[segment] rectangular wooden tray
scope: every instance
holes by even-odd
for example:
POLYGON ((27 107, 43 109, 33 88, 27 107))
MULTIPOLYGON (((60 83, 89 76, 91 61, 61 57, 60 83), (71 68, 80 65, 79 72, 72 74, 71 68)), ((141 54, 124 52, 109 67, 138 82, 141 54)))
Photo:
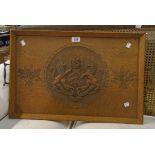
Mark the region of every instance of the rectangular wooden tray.
POLYGON ((10 100, 9 117, 14 118, 43 119, 52 120, 77 120, 82 121, 105 122, 138 123, 143 123, 143 102, 144 80, 144 61, 145 39, 145 33, 128 33, 84 32, 69 31, 35 30, 11 30, 11 66, 10 89, 10 100))

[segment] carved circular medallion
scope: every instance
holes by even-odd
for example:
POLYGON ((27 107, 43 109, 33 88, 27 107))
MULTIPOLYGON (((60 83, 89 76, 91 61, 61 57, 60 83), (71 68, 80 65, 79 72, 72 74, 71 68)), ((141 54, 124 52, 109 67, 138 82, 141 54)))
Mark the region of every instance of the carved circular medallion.
POLYGON ((66 100, 71 100, 76 102, 82 99, 91 97, 92 99, 92 96, 97 94, 102 88, 102 91, 105 87, 107 83, 107 69, 106 64, 99 55, 90 49, 87 48, 82 46, 70 46, 62 49, 53 57, 50 60, 47 67, 46 72, 46 80, 49 90, 53 92, 57 97, 62 98, 66 100))

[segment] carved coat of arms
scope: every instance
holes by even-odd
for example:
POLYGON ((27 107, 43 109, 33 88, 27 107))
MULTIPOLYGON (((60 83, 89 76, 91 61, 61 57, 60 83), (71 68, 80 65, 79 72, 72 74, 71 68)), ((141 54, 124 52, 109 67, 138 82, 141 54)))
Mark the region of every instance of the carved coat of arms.
POLYGON ((69 46, 59 51, 55 56, 51 58, 48 64, 46 71, 46 79, 48 86, 48 88, 59 96, 59 95, 63 96, 67 99, 71 99, 74 101, 78 101, 83 98, 86 97, 97 94, 98 92, 106 86, 107 82, 107 72, 105 63, 102 60, 100 56, 93 51, 85 47, 81 46, 69 46))

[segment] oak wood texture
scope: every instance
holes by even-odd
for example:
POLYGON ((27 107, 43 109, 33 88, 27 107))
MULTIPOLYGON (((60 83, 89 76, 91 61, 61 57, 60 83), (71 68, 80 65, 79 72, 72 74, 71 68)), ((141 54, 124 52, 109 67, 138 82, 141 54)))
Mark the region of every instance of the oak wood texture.
MULTIPOLYGON (((126 33, 92 32, 62 31, 40 30, 11 30, 11 65, 10 88, 10 99, 9 116, 12 118, 45 119, 50 120, 78 120, 82 121, 105 122, 135 123, 139 124, 143 123, 143 102, 144 80, 144 62, 145 40, 145 33, 126 33), (93 98, 93 95, 80 100, 78 103, 71 100, 67 97, 63 97, 63 100, 53 94, 55 93, 47 88, 46 83, 45 73, 47 69, 47 64, 64 48, 73 46, 82 47, 86 47, 91 50, 100 55, 103 61, 107 62, 108 77, 109 81, 106 88, 102 90, 93 98), (32 68, 35 73, 40 69, 40 77, 36 78, 32 77, 22 72, 31 72, 32 68), (71 37, 81 37, 81 43, 71 43, 71 37), (124 102, 130 102, 130 106, 126 109, 123 105, 124 102), (131 49, 125 48, 128 42, 132 43, 131 49), (23 39, 27 44, 21 47, 21 42, 23 39), (125 76, 126 80, 121 81, 121 75, 125 76), (131 77, 135 75, 135 78, 131 77), (34 78, 34 81, 31 80, 34 78)), ((84 54, 79 54, 81 58, 84 54)))

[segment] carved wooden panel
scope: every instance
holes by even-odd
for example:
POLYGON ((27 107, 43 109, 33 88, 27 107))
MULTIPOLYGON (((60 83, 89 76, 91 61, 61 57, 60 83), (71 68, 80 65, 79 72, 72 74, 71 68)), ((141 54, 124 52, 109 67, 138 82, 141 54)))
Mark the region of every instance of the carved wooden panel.
POLYGON ((114 122, 135 123, 142 123, 143 119, 143 90, 144 58, 145 36, 142 32, 138 34, 134 33, 119 33, 71 32, 51 31, 18 30, 12 31, 11 50, 11 82, 10 113, 10 117, 21 118, 47 119, 52 120, 76 120, 114 122))

